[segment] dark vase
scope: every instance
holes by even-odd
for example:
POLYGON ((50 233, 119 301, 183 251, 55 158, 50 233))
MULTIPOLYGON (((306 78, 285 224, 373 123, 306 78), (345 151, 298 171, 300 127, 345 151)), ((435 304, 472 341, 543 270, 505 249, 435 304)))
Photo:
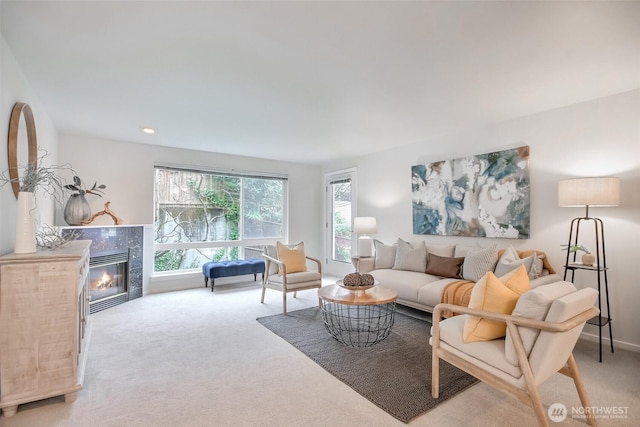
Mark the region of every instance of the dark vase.
POLYGON ((81 225, 81 221, 89 220, 91 216, 91 211, 90 206, 83 194, 72 194, 66 204, 64 210, 64 219, 67 224, 73 226, 81 225))

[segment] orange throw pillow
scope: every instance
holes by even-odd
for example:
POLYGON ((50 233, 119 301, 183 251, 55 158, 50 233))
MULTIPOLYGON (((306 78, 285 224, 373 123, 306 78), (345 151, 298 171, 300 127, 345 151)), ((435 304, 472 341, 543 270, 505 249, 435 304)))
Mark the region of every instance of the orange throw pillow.
MULTIPOLYGON (((304 249, 304 243, 302 242, 290 248, 278 241, 276 244, 278 255, 278 259, 284 263, 287 274, 291 273, 307 271, 305 254, 304 249)), ((277 273, 282 276, 282 270, 277 273)))
MULTIPOLYGON (((496 313, 511 314, 514 309, 520 295, 530 289, 530 283, 526 268, 522 264, 520 267, 499 278, 492 272, 488 272, 475 284, 470 297, 469 308, 473 308, 496 313)), ((506 326, 504 322, 485 319, 477 316, 468 315, 464 326, 463 339, 465 343, 481 341, 487 341, 506 336, 506 326)))

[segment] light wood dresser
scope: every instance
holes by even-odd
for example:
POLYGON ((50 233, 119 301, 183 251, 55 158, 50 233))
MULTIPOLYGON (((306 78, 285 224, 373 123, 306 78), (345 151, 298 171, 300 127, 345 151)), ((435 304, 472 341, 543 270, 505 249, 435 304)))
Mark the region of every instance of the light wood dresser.
POLYGON ((89 334, 89 249, 91 240, 70 241, 58 249, 43 249, 31 254, 10 254, 0 257, 0 405, 5 417, 13 416, 20 404, 57 396, 65 395, 65 402, 73 402, 82 386, 89 334))

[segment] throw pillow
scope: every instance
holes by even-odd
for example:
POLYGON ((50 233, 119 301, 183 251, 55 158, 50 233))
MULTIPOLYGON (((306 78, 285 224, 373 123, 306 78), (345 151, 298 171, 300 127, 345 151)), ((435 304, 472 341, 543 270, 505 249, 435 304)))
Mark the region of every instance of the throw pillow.
POLYGON ((432 253, 430 253, 428 259, 427 267, 425 272, 428 274, 441 277, 452 278, 461 278, 460 269, 464 261, 464 257, 454 258, 456 257, 442 257, 432 253))
POLYGON ((396 246, 387 245, 380 241, 374 238, 375 258, 374 264, 376 269, 389 269, 393 268, 395 262, 396 254, 396 246))
POLYGON ((543 275, 544 263, 545 254, 537 253, 534 252, 535 256, 534 263, 533 261, 532 271, 530 271, 530 278, 533 279, 540 277, 543 275), (533 273, 533 277, 531 277, 532 275, 533 273))
POLYGON ((423 273, 426 268, 427 251, 424 242, 419 242, 414 246, 407 242, 401 239, 398 239, 397 244, 396 256, 393 268, 395 270, 399 270, 414 271, 423 273))
MULTIPOLYGON (((494 273, 490 271, 478 281, 471 292, 469 308, 479 309, 485 311, 504 314, 511 314, 515 307, 519 296, 530 288, 529 277, 523 265, 499 279, 494 273)), ((485 319, 477 316, 468 315, 464 325, 463 338, 465 343, 481 341, 487 341, 506 336, 506 326, 504 322, 485 319)))
POLYGON ((498 254, 496 245, 491 245, 493 246, 467 252, 462 268, 462 275, 464 279, 476 282, 480 280, 487 272, 493 272, 498 260, 498 254))
MULTIPOLYGON (((284 263, 287 274, 291 273, 307 271, 305 254, 303 241, 290 247, 277 241, 276 245, 278 253, 278 260, 284 263)), ((277 273, 282 276, 282 270, 277 273)))
MULTIPOLYGON (((568 294, 576 291, 576 287, 571 283, 567 281, 540 286, 526 292, 519 298, 511 315, 524 317, 534 320, 541 320, 545 319, 553 301, 568 294)), ((518 330, 521 337, 526 354, 529 355, 540 332, 538 329, 527 328, 518 326, 518 330)), ((507 330, 505 344, 505 355, 508 361, 517 367, 519 365, 516 353, 510 332, 507 330)))
POLYGON ((513 246, 509 246, 504 252, 498 261, 494 272, 497 277, 502 276, 517 268, 521 265, 524 265, 530 279, 536 279, 536 272, 534 266, 534 262, 536 257, 535 253, 525 258, 521 258, 516 250, 513 246))

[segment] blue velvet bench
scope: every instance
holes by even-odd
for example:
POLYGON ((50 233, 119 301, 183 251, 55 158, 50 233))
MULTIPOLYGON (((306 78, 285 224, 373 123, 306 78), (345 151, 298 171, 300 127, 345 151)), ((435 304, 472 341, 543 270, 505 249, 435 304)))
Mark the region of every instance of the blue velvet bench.
POLYGON ((254 282, 257 278, 257 274, 262 272, 262 277, 264 280, 265 262, 261 259, 247 259, 245 260, 223 261, 205 263, 202 268, 205 282, 205 287, 208 287, 208 281, 211 277, 212 285, 211 290, 214 291, 214 284, 215 278, 228 277, 249 274, 254 274, 254 282))

